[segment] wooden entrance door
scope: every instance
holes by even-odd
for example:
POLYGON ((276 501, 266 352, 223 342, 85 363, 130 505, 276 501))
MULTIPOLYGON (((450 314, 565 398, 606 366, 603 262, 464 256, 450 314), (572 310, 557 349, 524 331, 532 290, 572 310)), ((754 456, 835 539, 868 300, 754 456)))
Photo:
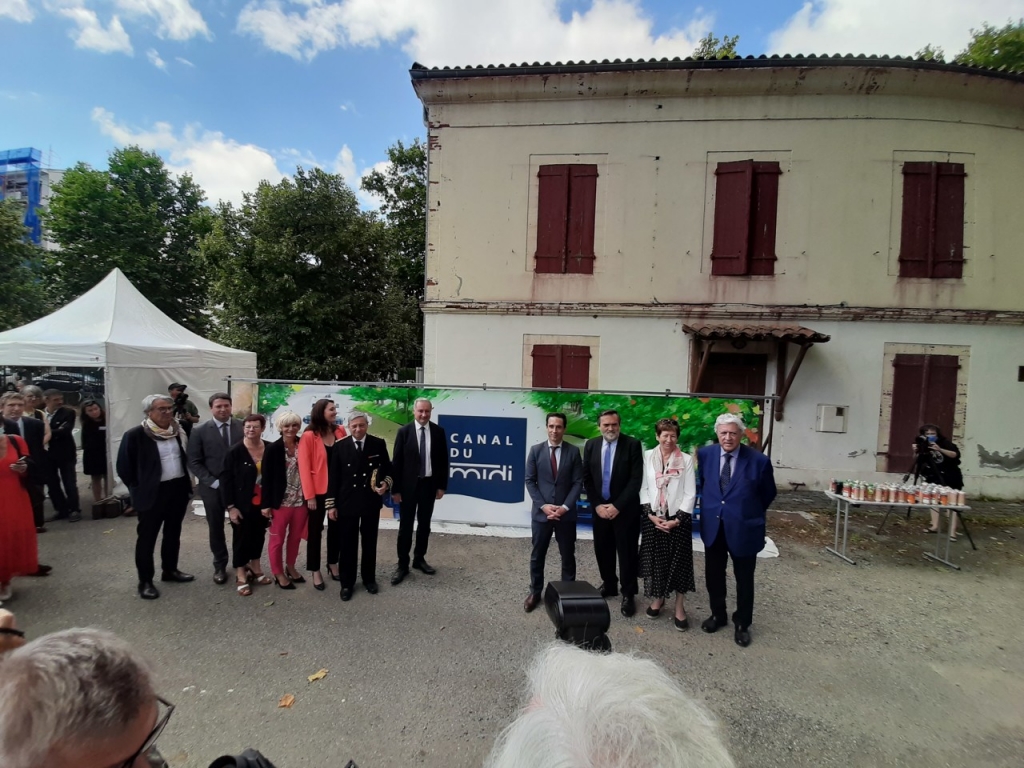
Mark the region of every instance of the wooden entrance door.
POLYGON ((897 354, 893 360, 894 371, 887 464, 887 472, 904 473, 911 468, 915 457, 913 442, 922 423, 935 423, 947 437, 952 438, 959 359, 956 355, 931 355, 897 354))
POLYGON ((733 395, 764 395, 765 391, 768 359, 767 355, 757 354, 717 353, 712 352, 709 356, 708 362, 701 385, 701 390, 712 394, 733 395))

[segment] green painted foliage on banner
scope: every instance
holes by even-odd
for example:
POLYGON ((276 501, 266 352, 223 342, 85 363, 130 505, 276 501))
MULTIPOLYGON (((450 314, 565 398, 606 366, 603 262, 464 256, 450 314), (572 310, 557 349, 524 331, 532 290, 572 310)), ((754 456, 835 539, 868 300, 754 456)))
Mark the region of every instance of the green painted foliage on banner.
POLYGON ((346 395, 356 402, 357 409, 402 425, 413 420, 412 406, 416 399, 426 398, 435 403, 448 396, 443 390, 408 387, 368 387, 357 386, 339 390, 339 394, 346 395))
POLYGON ((295 389, 292 385, 282 384, 267 383, 258 385, 258 391, 257 412, 265 414, 272 414, 279 408, 284 406, 288 403, 289 399, 294 393, 295 389))
POLYGON ((747 425, 747 442, 759 443, 758 428, 761 410, 753 401, 697 398, 685 398, 573 392, 539 391, 527 393, 527 401, 546 412, 564 412, 568 418, 567 435, 585 439, 598 436, 600 432, 598 425, 600 413, 613 408, 620 413, 623 432, 641 440, 647 449, 656 444, 654 427, 660 418, 675 418, 680 424, 680 447, 685 451, 713 442, 715 419, 722 413, 731 412, 739 414, 747 425))

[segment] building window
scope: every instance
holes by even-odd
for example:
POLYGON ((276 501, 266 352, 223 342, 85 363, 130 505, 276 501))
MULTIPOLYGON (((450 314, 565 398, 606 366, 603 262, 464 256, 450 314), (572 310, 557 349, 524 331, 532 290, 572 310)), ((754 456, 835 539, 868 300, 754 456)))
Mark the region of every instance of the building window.
POLYGON ((545 345, 534 345, 531 352, 533 363, 532 386, 538 388, 589 389, 591 352, 589 346, 543 344, 545 345))
POLYGON ((963 163, 907 162, 903 166, 903 200, 899 270, 899 277, 940 278, 961 278, 963 270, 965 179, 966 175, 963 163))
POLYGON ((746 160, 718 163, 716 170, 716 188, 714 222, 714 237, 711 257, 713 275, 733 276, 738 275, 773 275, 776 258, 775 249, 779 178, 781 171, 779 162, 759 162, 746 160))
POLYGON ((575 274, 593 274, 597 166, 578 164, 540 165, 539 172, 537 253, 536 251, 536 273, 575 274))

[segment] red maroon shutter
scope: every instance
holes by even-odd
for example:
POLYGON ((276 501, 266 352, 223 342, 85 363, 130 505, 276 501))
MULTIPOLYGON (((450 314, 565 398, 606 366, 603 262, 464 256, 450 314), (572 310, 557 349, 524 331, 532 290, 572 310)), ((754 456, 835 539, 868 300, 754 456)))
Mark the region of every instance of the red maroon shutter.
POLYGON ((569 170, 569 205, 566 273, 593 274, 595 256, 594 246, 596 196, 596 187, 598 175, 597 165, 570 165, 569 170))
POLYGON ((533 363, 532 386, 536 388, 559 388, 560 349, 558 345, 534 345, 531 352, 533 363))
POLYGON ((591 354, 588 346, 561 345, 561 372, 560 387, 567 389, 579 389, 584 390, 589 389, 589 369, 591 354))
POLYGON ((712 255, 712 275, 744 275, 748 273, 748 266, 751 199, 753 182, 753 160, 719 163, 716 169, 716 194, 712 255))
POLYGON ((538 216, 537 250, 536 257, 536 273, 561 273, 565 272, 566 236, 568 209, 568 165, 548 165, 539 167, 538 216))
POLYGON ((750 255, 749 275, 773 275, 776 258, 775 250, 776 238, 779 177, 782 172, 778 162, 755 162, 753 180, 753 210, 751 214, 750 255))
POLYGON ((934 238, 935 192, 936 164, 928 162, 906 162, 903 167, 903 204, 901 230, 901 244, 899 258, 899 277, 931 277, 931 259, 934 238))
POLYGON ((925 384, 925 355, 897 354, 893 360, 894 374, 890 419, 887 471, 893 473, 904 473, 911 469, 915 455, 912 446, 919 427, 922 422, 921 405, 925 384))
POLYGON ((961 278, 963 265, 964 203, 965 172, 963 164, 951 163, 938 163, 936 178, 936 220, 932 269, 931 276, 935 278, 961 278))

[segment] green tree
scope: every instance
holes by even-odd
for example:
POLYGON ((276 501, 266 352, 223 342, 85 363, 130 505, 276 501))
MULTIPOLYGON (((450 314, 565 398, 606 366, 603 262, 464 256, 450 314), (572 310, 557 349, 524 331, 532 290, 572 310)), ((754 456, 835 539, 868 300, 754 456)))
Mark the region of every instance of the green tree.
POLYGON ((48 310, 46 297, 40 278, 40 257, 43 251, 28 240, 28 231, 23 222, 24 212, 19 202, 9 201, 0 201, 0 301, 0 331, 21 326, 46 314, 48 310))
POLYGON ((942 63, 945 62, 945 55, 942 47, 927 44, 915 53, 915 58, 942 63))
POLYGON ((1012 71, 1024 71, 1024 19, 1014 22, 1010 21, 1005 26, 997 28, 987 23, 983 24, 980 30, 971 29, 972 37, 966 48, 953 59, 956 64, 967 64, 998 69, 1003 68, 1012 71))
POLYGON ((357 199, 340 176, 317 169, 306 171, 300 168, 294 178, 272 185, 264 181, 254 193, 247 193, 240 208, 221 203, 213 230, 202 242, 201 251, 211 294, 217 336, 222 342, 257 352, 260 375, 272 378, 354 381, 392 380, 419 340, 416 300, 402 289, 390 261, 385 226, 376 216, 360 211, 357 199))
POLYGON ((175 178, 157 155, 132 146, 112 151, 106 170, 96 170, 81 162, 67 172, 54 188, 54 196, 43 219, 48 232, 61 248, 47 253, 44 262, 48 285, 57 303, 68 302, 92 288, 115 267, 119 267, 144 295, 171 318, 198 333, 206 332, 206 281, 197 265, 199 240, 212 229, 213 214, 203 205, 205 195, 188 174, 175 178))
MULTIPOLYGON (((384 171, 374 170, 363 178, 361 186, 363 190, 374 194, 381 200, 380 213, 383 218, 390 265, 398 284, 406 294, 416 299, 416 321, 419 328, 423 327, 423 317, 418 305, 424 294, 425 271, 427 184, 427 154, 425 146, 417 138, 409 147, 400 140, 387 149, 388 164, 384 171)), ((422 363, 422 332, 416 334, 414 346, 410 347, 409 357, 403 364, 409 369, 422 363)))
POLYGON ((734 58, 738 56, 736 49, 740 36, 724 36, 720 39, 714 36, 710 31, 706 36, 699 41, 692 54, 694 59, 713 59, 734 58))

